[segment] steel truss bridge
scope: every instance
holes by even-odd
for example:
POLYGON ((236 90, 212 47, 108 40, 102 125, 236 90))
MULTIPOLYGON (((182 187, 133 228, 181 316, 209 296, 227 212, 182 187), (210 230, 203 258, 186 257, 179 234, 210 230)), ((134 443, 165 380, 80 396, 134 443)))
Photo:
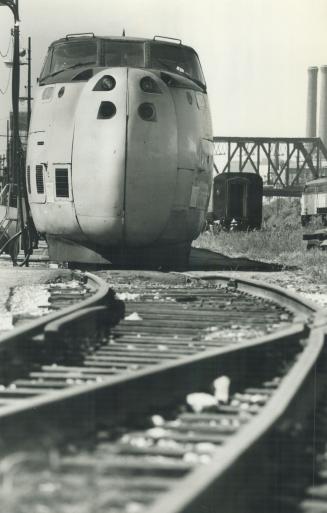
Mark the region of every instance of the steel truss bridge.
POLYGON ((225 137, 214 137, 214 145, 215 169, 217 173, 240 172, 254 172, 261 175, 264 181, 264 196, 301 196, 304 185, 307 181, 327 175, 327 150, 320 138, 299 138, 225 137))

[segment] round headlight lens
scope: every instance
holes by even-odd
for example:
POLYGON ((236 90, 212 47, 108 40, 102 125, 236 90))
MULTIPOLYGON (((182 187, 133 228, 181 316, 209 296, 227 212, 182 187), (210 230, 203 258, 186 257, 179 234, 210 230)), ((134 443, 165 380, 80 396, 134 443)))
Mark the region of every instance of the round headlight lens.
POLYGON ((156 119, 156 111, 155 106, 151 103, 144 103, 139 106, 138 111, 141 118, 146 121, 155 121, 156 119))
POLYGON ((140 82, 140 86, 142 90, 143 91, 147 93, 161 93, 161 91, 154 79, 148 76, 144 77, 143 77, 140 82))
POLYGON ((113 90, 116 84, 115 78, 109 75, 105 75, 99 80, 93 89, 93 90, 102 91, 108 91, 113 90))
POLYGON ((104 76, 102 79, 101 83, 103 90, 111 90, 115 88, 116 82, 113 76, 104 76))

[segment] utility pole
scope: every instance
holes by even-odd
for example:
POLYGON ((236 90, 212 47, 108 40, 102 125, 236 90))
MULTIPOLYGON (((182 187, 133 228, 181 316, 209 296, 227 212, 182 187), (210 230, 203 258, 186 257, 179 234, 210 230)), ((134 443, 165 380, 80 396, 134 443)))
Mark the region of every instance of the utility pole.
POLYGON ((28 73, 27 94, 27 125, 28 129, 27 131, 28 133, 30 123, 31 113, 31 37, 28 37, 28 53, 27 57, 28 69, 28 73))
POLYGON ((11 168, 12 170, 11 157, 10 138, 10 127, 9 120, 7 120, 7 125, 6 144, 6 150, 7 170, 7 178, 8 182, 7 183, 11 181, 11 168))
POLYGON ((19 102, 20 80, 20 64, 19 47, 20 43, 19 41, 20 35, 18 11, 18 0, 16 4, 17 8, 17 20, 15 17, 14 34, 13 65, 12 88, 12 97, 13 119, 13 151, 14 163, 13 161, 14 169, 14 179, 17 184, 20 180, 19 165, 20 160, 19 155, 20 147, 19 124, 19 102))
POLYGON ((10 8, 14 16, 14 24, 13 35, 14 39, 13 60, 12 94, 12 110, 13 114, 12 121, 12 127, 13 135, 12 139, 13 153, 13 177, 16 181, 18 177, 19 155, 19 149, 20 145, 19 138, 19 88, 20 84, 19 43, 19 23, 18 0, 0 0, 0 6, 6 6, 10 8))
POLYGON ((19 133, 19 102, 20 80, 20 52, 19 48, 20 42, 19 40, 20 36, 19 23, 20 25, 19 14, 19 0, 0 0, 0 6, 5 6, 9 7, 13 14, 14 18, 14 23, 13 36, 14 40, 13 55, 12 93, 12 125, 11 156, 11 179, 12 183, 17 184, 17 206, 18 220, 21 226, 22 234, 23 247, 26 247, 26 232, 24 224, 23 199, 23 185, 21 173, 21 145, 19 133))
MULTIPOLYGON (((17 228, 17 232, 14 237, 22 236, 22 247, 26 256, 22 265, 28 265, 28 261, 29 257, 32 252, 32 240, 30 235, 32 231, 36 232, 30 213, 23 173, 24 163, 24 159, 19 132, 19 102, 20 80, 20 52, 19 48, 20 44, 19 17, 19 0, 0 0, 0 6, 6 6, 10 8, 14 16, 15 22, 13 32, 14 39, 13 62, 12 87, 12 134, 10 147, 11 171, 10 183, 17 184, 17 215, 18 219, 17 228)), ((28 62, 29 66, 28 77, 28 124, 31 111, 31 71, 30 67, 31 61, 31 42, 29 37, 28 54, 28 62)), ((16 262, 16 255, 13 259, 14 266, 16 262)))

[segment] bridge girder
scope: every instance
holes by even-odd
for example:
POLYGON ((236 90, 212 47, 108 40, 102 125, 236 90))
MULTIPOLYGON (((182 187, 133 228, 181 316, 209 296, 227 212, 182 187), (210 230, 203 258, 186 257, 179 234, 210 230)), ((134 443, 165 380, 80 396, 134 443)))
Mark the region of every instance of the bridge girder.
MULTIPOLYGON (((214 138, 215 152, 215 168, 217 173, 250 171, 259 174, 263 177, 265 185, 278 189, 287 189, 283 195, 298 196, 301 189, 306 181, 322 176, 322 170, 327 168, 327 150, 320 138, 288 138, 278 137, 274 138, 252 137, 228 137, 218 136, 214 138)), ((273 195, 271 189, 268 195, 273 195)))

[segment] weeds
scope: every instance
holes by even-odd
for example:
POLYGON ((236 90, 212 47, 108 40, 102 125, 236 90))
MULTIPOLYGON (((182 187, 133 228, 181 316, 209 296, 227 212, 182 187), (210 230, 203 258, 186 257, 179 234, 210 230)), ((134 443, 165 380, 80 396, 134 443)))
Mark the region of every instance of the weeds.
POLYGON ((299 200, 279 201, 278 217, 273 203, 265 206, 263 216, 263 228, 257 231, 241 232, 229 232, 221 231, 217 233, 205 232, 194 242, 194 246, 209 249, 231 257, 243 257, 277 263, 286 266, 295 266, 309 274, 307 278, 327 284, 327 252, 319 249, 313 249, 309 251, 306 248, 307 244, 303 239, 303 233, 323 227, 319 222, 315 221, 309 226, 302 228, 299 212, 299 200))

